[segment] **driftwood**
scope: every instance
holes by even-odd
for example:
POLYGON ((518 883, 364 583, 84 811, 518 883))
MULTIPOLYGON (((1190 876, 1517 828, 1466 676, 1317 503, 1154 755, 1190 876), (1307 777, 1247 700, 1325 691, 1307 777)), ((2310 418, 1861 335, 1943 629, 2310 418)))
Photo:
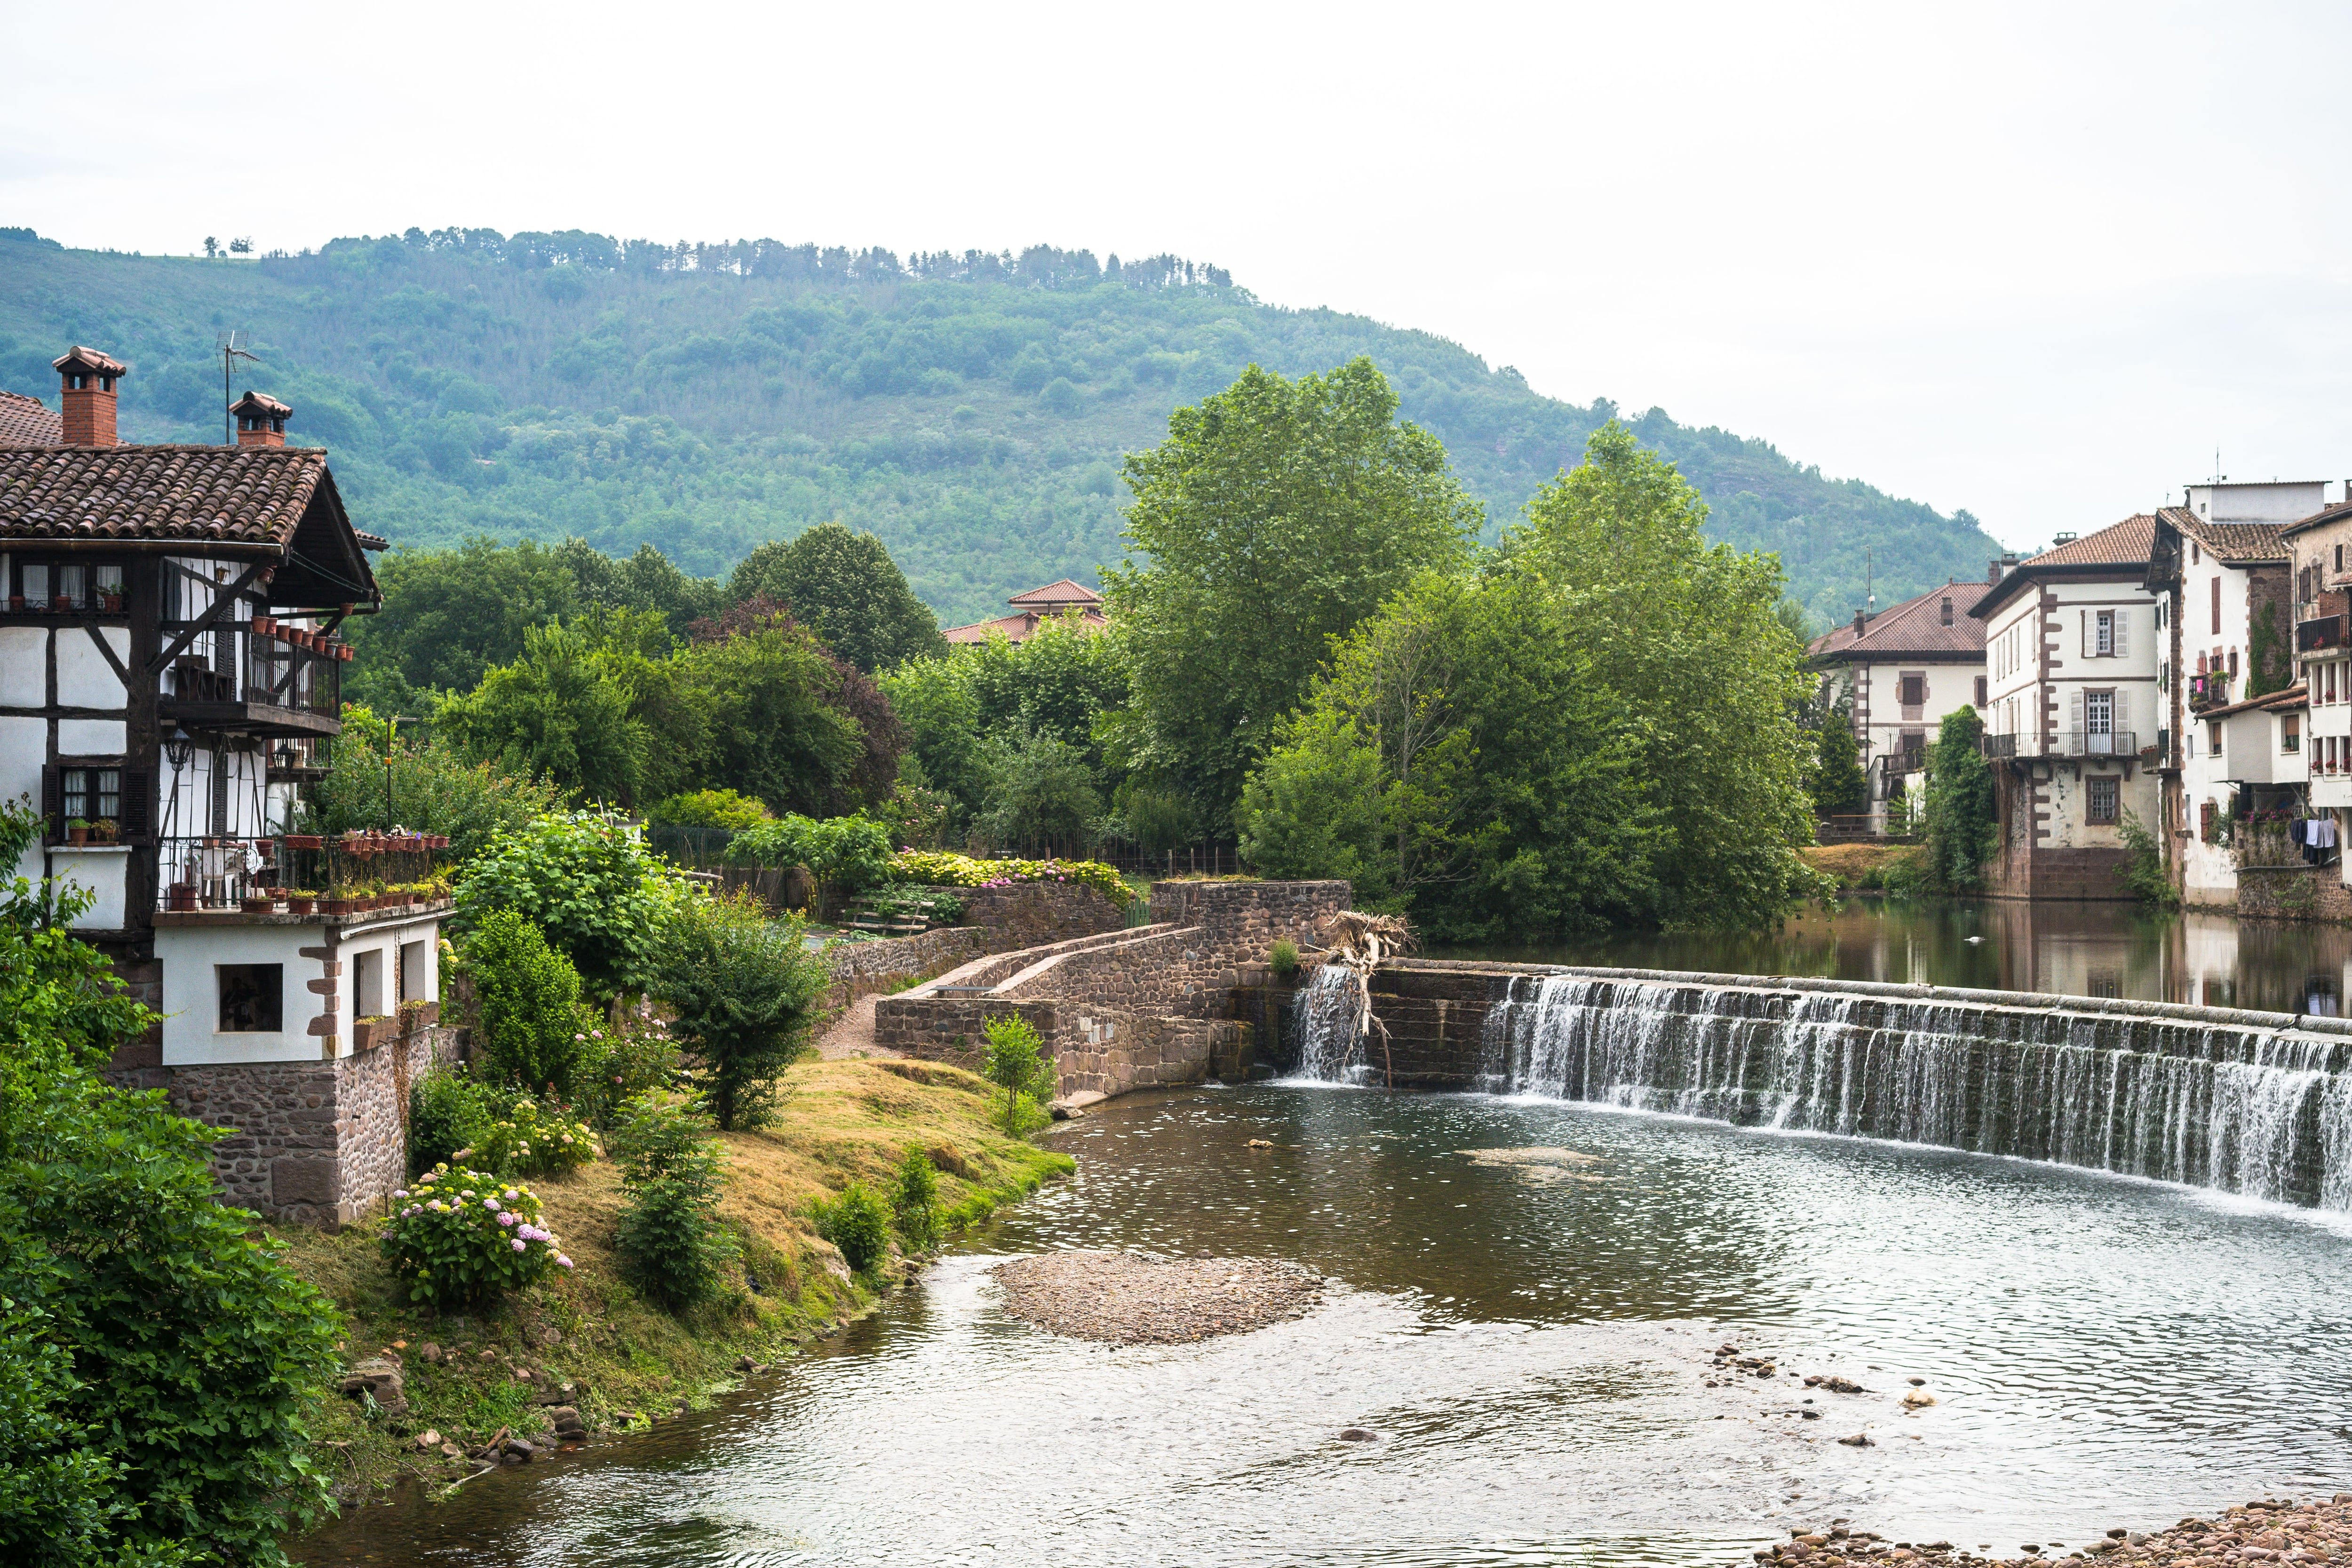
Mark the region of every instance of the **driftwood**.
POLYGON ((1388 1087, 1393 1088, 1393 1066, 1388 1028, 1375 1016, 1370 991, 1370 977, 1383 959, 1410 952, 1416 943, 1410 927, 1400 918, 1350 910, 1336 913, 1327 925, 1326 967, 1336 966, 1347 973, 1354 1004, 1354 1035, 1342 1063, 1343 1067, 1376 1029, 1383 1047, 1385 1075, 1388 1087))

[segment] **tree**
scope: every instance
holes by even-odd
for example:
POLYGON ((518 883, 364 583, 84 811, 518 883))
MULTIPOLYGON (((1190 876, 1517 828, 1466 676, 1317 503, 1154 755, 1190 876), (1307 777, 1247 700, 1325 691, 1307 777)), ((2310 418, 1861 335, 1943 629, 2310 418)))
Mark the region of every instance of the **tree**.
POLYGON ((574 574, 557 552, 530 540, 510 547, 478 535, 455 551, 425 552, 395 550, 380 558, 375 573, 385 601, 377 615, 352 617, 344 628, 355 649, 345 695, 388 711, 422 712, 423 691, 465 692, 476 688, 491 667, 510 663, 522 655, 529 630, 574 616, 583 606, 574 574))
POLYGON ((421 738, 415 727, 397 731, 364 706, 345 706, 341 732, 328 744, 327 771, 300 813, 301 831, 322 834, 403 826, 411 831, 446 835, 460 860, 478 854, 500 830, 516 830, 566 804, 566 791, 528 774, 507 772, 492 760, 470 761, 442 736, 421 738))
POLYGON ((677 657, 682 675, 725 721, 715 725, 706 782, 758 795, 774 810, 835 816, 888 797, 908 738, 887 697, 860 670, 834 656, 781 605, 764 596, 737 604, 717 620, 697 623, 694 642, 677 657))
POLYGON ((935 616, 914 594, 902 572, 877 538, 831 521, 810 528, 791 542, 764 543, 739 563, 727 584, 727 598, 732 605, 764 596, 789 607, 797 620, 814 628, 833 651, 867 675, 896 668, 908 659, 933 655, 944 647, 935 616))
POLYGON ((1247 773, 1265 750, 1282 716, 1302 701, 1331 637, 1345 634, 1423 570, 1458 563, 1480 524, 1479 510, 1451 474, 1441 444, 1419 426, 1397 421, 1397 395, 1368 358, 1293 382, 1251 365, 1228 389, 1172 415, 1165 442, 1126 458, 1125 476, 1133 495, 1124 535, 1144 559, 1107 573, 1111 629, 1133 686, 1130 705, 1108 724, 1118 761, 1192 796, 1208 823, 1228 823, 1247 773))
POLYGON ((489 1078, 535 1091, 550 1084, 561 1094, 570 1094, 574 1065, 590 1017, 581 1007, 581 976, 572 963, 551 946, 541 928, 519 910, 502 909, 489 911, 467 936, 463 954, 466 973, 474 983, 483 1053, 489 1078))
POLYGON ((452 926, 467 936, 500 910, 521 913, 544 933, 550 944, 572 962, 592 996, 605 998, 644 988, 646 969, 656 934, 687 894, 675 871, 647 852, 639 828, 598 812, 547 815, 520 830, 501 832, 457 881, 452 926))
POLYGON ((978 832, 996 847, 1072 854, 1082 848, 1102 805, 1095 777, 1081 748, 1051 735, 1022 729, 992 737, 984 743, 988 805, 973 821, 978 832))
POLYGON ((663 928, 650 960, 649 993, 674 1011, 672 1033, 688 1055, 690 1078, 720 1129, 756 1125, 766 1120, 776 1080, 804 1050, 815 1012, 832 981, 829 967, 809 949, 798 918, 771 921, 755 900, 696 897, 681 904, 663 928))
MULTIPOLYGON (((333 1370, 340 1320, 329 1302, 247 1236, 255 1215, 219 1205, 205 1151, 222 1134, 170 1113, 163 1091, 120 1091, 99 1076, 114 1049, 143 1034, 153 1017, 124 994, 102 954, 69 935, 88 894, 17 878, 0 885, 0 1557, 47 1568, 215 1562, 282 1565, 278 1538, 327 1507, 326 1478, 310 1463, 302 1408, 333 1370)), ((0 806, 0 864, 15 864, 37 830, 38 816, 19 804, 0 806)))
POLYGON ((1790 899, 1821 885, 1793 851, 1814 838, 1813 805, 1804 786, 1814 744, 1794 721, 1816 679, 1802 668, 1804 644, 1778 616, 1783 576, 1774 557, 1706 543, 1706 505, 1670 463, 1640 447, 1631 430, 1612 420, 1591 436, 1583 463, 1538 491, 1502 547, 1516 568, 1538 574, 1557 591, 1567 632, 1618 700, 1642 740, 1643 765, 1668 830, 1655 862, 1662 920, 1739 925, 1775 919, 1790 899))
POLYGON ((1825 713, 1819 734, 1811 790, 1815 812, 1821 818, 1863 813, 1868 806, 1869 786, 1867 774, 1862 766, 1851 725, 1850 709, 1841 701, 1825 713))
POLYGON ((442 700, 434 717, 436 731, 469 755, 508 773, 545 779, 560 789, 578 792, 593 801, 631 805, 673 793, 688 783, 701 722, 674 723, 658 731, 637 711, 652 689, 670 693, 663 670, 635 648, 609 647, 584 623, 534 626, 525 632, 523 652, 512 663, 490 668, 472 692, 442 700))
POLYGON ((1999 851, 1999 828, 1992 773, 1981 752, 1982 721, 1974 708, 1963 707, 1945 716, 1931 752, 1925 813, 1930 884, 1940 892, 1968 892, 1983 887, 1983 865, 1999 851))
POLYGON ((1584 930, 1654 912, 1651 863, 1660 849, 1660 818, 1640 771, 1641 746, 1617 700, 1570 638, 1563 605, 1538 574, 1504 571, 1473 580, 1431 575, 1344 639, 1307 708, 1284 727, 1280 742, 1245 788, 1241 815, 1244 855, 1271 876, 1349 876, 1369 906, 1407 912, 1431 935, 1469 941, 1514 931, 1584 930))

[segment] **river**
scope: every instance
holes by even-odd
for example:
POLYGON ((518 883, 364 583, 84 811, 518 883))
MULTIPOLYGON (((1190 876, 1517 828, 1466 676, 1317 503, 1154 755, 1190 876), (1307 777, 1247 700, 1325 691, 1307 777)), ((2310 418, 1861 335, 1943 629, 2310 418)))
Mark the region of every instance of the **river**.
POLYGON ((1829 910, 1813 905, 1769 931, 1736 933, 1625 932, 1538 946, 1449 947, 1434 950, 1433 956, 1756 974, 1780 974, 2116 997, 2336 1016, 2352 989, 2352 927, 2242 920, 2224 915, 2155 915, 2126 904, 1946 900, 1855 897, 1829 910))
POLYGON ((2084 1542, 2110 1526, 2145 1527, 2248 1497, 2336 1490, 2352 1472, 2341 1390, 2352 1380, 2352 1260, 2344 1217, 2045 1164, 1855 1139, 1790 1134, 1533 1099, 1267 1085, 1132 1095, 1056 1130, 1079 1172, 998 1219, 871 1317, 709 1411, 641 1437, 481 1478, 445 1502, 412 1496, 366 1510, 298 1545, 304 1563, 660 1566, 814 1563, 1727 1564, 1793 1526, 1845 1519, 1895 1538, 1999 1548, 2084 1542), (1319 1310, 1256 1333, 1187 1346, 1113 1349, 1057 1340, 1004 1317, 985 1273, 995 1258, 1066 1246, 1297 1258, 1333 1280, 1319 1310), (1848 1374, 1872 1392, 1838 1395, 1787 1379, 1715 1378, 1707 1357, 1723 1342, 1776 1356, 1782 1370, 1848 1374), (1895 1402, 1916 1376, 1939 1403, 1909 1415, 1895 1402))

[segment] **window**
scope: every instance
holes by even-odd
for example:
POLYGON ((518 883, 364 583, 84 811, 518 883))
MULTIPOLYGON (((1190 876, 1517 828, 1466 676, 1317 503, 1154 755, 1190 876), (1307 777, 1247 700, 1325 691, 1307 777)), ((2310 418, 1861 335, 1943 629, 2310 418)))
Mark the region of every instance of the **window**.
POLYGON ((121 814, 121 771, 111 767, 71 767, 61 770, 62 814, 68 819, 79 818, 87 823, 105 819, 119 819, 121 814))
POLYGON ((27 562, 18 567, 17 595, 24 600, 24 608, 43 609, 48 606, 51 595, 50 586, 51 577, 48 563, 27 562))
POLYGON ((426 942, 420 940, 402 944, 399 952, 399 993, 402 1003, 432 1000, 427 987, 429 963, 426 942))
POLYGON ((1988 699, 1988 678, 1979 675, 1974 681, 1974 706, 1981 710, 1986 707, 1988 699))
POLYGON ((2115 612, 2102 611, 2097 614, 2096 620, 2095 654, 2100 657, 2111 657, 2116 653, 2115 625, 2115 612))
POLYGON ((2339 543, 2334 547, 2334 569, 2340 573, 2344 568, 2344 546, 2339 543))
POLYGON ((1899 701, 1905 708, 1916 708, 1925 704, 1927 685, 1924 674, 1903 674, 1899 680, 1899 701))
POLYGON ((2218 721, 2209 726, 2209 755, 2212 757, 2221 757, 2223 753, 2223 742, 2221 726, 2218 721))
POLYGON ((216 1028, 218 1032, 282 1033, 283 977, 281 964, 216 964, 218 1009, 216 1028))
POLYGON ((1940 617, 1941 625, 1945 626, 1954 626, 1954 605, 1951 598, 1946 596, 1941 602, 1940 617))
POLYGON ((2112 824, 2117 821, 2119 810, 2120 780, 2110 776, 2094 776, 2087 781, 2087 820, 2093 824, 2112 824))
POLYGON ((1903 731, 1900 736, 1903 771, 1906 773, 1920 771, 1925 765, 1924 754, 1927 739, 1923 731, 1903 731))
POLYGON ((2297 753, 2300 749, 2300 716, 2293 714, 2288 714, 2282 717, 2281 732, 2281 749, 2284 753, 2297 753))
POLYGON ((2090 691, 2084 693, 2085 733, 2095 736, 2112 736, 2115 694, 2111 691, 2090 691))
POLYGON ((2228 673, 2233 680, 2239 673, 2239 665, 2238 649, 2232 646, 2228 651, 2228 673))
POLYGON ((384 982, 385 951, 379 948, 355 953, 353 963, 353 1016, 355 1019, 381 1016, 386 1013, 384 982))
POLYGON ((2212 635, 2219 635, 2222 629, 2222 584, 2218 574, 2210 582, 2210 616, 2212 635))

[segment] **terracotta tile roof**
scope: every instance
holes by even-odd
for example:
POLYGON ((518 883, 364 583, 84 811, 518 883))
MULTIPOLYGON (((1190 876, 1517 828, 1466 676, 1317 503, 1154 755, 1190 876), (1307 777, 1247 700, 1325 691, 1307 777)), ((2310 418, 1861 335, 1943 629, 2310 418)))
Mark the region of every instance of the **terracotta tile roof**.
POLYGON ((292 415, 291 406, 270 395, 248 390, 227 411, 233 415, 251 415, 266 417, 275 416, 283 417, 292 415))
POLYGON ((2181 533, 2197 541, 2208 553, 2227 563, 2285 561, 2291 553, 2284 536, 2290 523, 2214 523, 2204 521, 2185 508, 2164 508, 2158 515, 2181 533))
POLYGON ((0 392, 0 447, 56 447, 62 442, 62 421, 60 413, 47 408, 39 399, 15 393, 0 392))
POLYGON ((331 489, 323 448, 204 446, 119 446, 109 447, 0 447, 0 539, 176 540, 202 542, 288 544, 322 481, 331 489))
POLYGON ((2352 500, 2324 508, 2312 515, 2284 527, 2282 531, 2282 537, 2290 537, 2303 531, 2352 517, 2352 500))
POLYGON ((2286 710, 2308 706, 2307 684, 2299 681, 2283 689, 2223 706, 2210 707, 2192 712, 2191 717, 2197 721, 2209 721, 2255 710, 2286 710))
POLYGON ((1048 584, 1013 595, 1006 602, 1017 608, 1032 608, 1069 605, 1098 605, 1104 602, 1100 595, 1066 578, 1048 584))
POLYGON ((1894 659, 1908 657, 1982 658, 1985 644, 1986 624, 1969 614, 1993 585, 1979 581, 1941 585, 1885 611, 1868 622, 1859 637, 1850 622, 1811 642, 1807 656, 1817 662, 1864 662, 1879 658, 1894 659), (1941 603, 1950 598, 1955 615, 1951 626, 1942 624, 1941 603))
POLYGON ((2155 515, 2138 514, 2021 562, 2020 570, 2073 566, 2139 565, 2147 562, 2154 541, 2155 515))
POLYGON ((66 353, 52 362, 53 368, 64 374, 70 367, 89 374, 119 377, 128 374, 131 367, 102 352, 74 344, 66 353))
MULTIPOLYGON (((992 634, 1000 634, 1015 642, 1024 640, 1034 633, 1044 621, 1054 617, 1035 612, 1030 612, 945 629, 941 635, 950 644, 984 642, 992 634)), ((1090 629, 1108 626, 1108 618, 1097 611, 1085 608, 1079 617, 1081 625, 1090 629)))

